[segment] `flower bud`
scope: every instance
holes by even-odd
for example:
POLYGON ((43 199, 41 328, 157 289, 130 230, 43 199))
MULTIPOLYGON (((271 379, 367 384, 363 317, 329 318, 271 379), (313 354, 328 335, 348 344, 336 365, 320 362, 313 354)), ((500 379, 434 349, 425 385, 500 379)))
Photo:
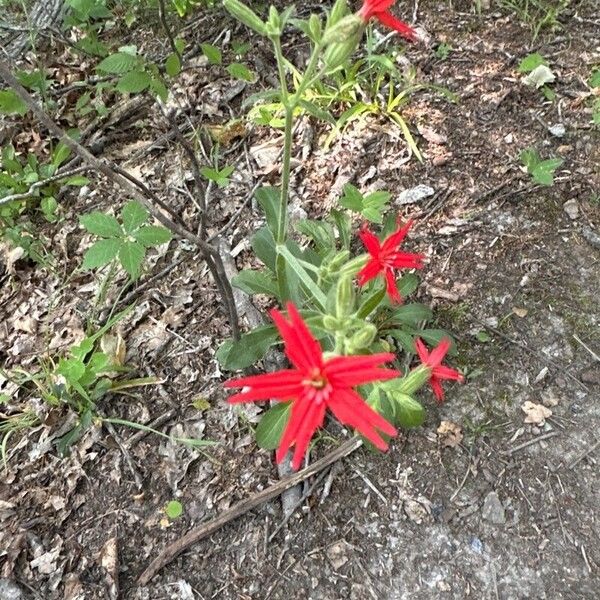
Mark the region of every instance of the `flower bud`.
POLYGON ((332 26, 339 22, 342 18, 346 16, 348 12, 347 0, 336 0, 336 1, 331 11, 328 22, 328 26, 332 26))
POLYGON ((230 14, 242 23, 261 35, 267 35, 267 28, 265 23, 247 6, 238 0, 223 0, 223 5, 230 14))
POLYGON ((327 266, 329 272, 336 273, 342 268, 347 261, 350 254, 348 250, 342 250, 335 255, 330 261, 327 266))
POLYGON ((311 37, 313 41, 318 42, 322 39, 322 31, 321 20, 317 15, 313 13, 310 17, 308 23, 308 29, 311 37))
POLYGON ((369 348, 375 339, 377 332, 376 326, 370 323, 366 323, 360 330, 353 334, 348 343, 348 349, 351 354, 362 349, 369 348))
POLYGON ((363 30, 364 22, 357 14, 352 14, 344 17, 336 23, 327 27, 323 36, 323 44, 327 46, 341 44, 352 41, 354 45, 348 55, 354 51, 358 42, 357 34, 363 30))
POLYGON ((394 390, 407 395, 412 395, 424 385, 428 382, 431 375, 431 368, 425 365, 421 365, 411 370, 402 380, 401 379, 399 386, 394 390))
POLYGON ((365 266, 370 256, 366 254, 362 254, 348 262, 343 265, 340 270, 340 276, 349 275, 354 276, 365 266))
POLYGON ((350 276, 343 276, 338 281, 336 291, 336 316, 339 318, 347 317, 354 311, 355 299, 356 296, 353 284, 350 276))
POLYGON ((267 34, 271 37, 275 36, 276 37, 281 35, 282 28, 282 24, 280 16, 276 8, 271 5, 269 12, 269 18, 266 25, 267 34))
POLYGON ((325 315, 323 318, 323 325, 326 330, 332 331, 336 331, 341 329, 341 325, 340 321, 336 318, 330 315, 325 315))

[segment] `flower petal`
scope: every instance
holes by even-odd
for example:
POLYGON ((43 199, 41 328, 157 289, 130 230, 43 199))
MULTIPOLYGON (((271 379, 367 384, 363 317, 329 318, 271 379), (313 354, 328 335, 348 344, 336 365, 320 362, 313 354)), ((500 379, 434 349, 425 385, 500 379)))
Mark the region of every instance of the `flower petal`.
POLYGON ((440 365, 451 346, 451 341, 447 338, 443 338, 437 346, 431 352, 429 356, 429 366, 436 367, 440 365))
POLYGON ((399 226, 396 231, 388 236, 385 240, 382 245, 382 252, 387 254, 398 249, 398 248, 406 236, 408 232, 412 226, 413 222, 412 220, 408 220, 403 226, 399 226))
POLYGON ((460 372, 444 365, 439 365, 441 366, 434 367, 432 372, 434 376, 440 379, 463 381, 464 377, 460 372))
POLYGON ((294 442, 305 421, 306 416, 311 407, 315 403, 307 396, 301 396, 293 403, 288 423, 284 431, 278 448, 276 454, 276 462, 279 463, 282 461, 290 447, 294 442))
POLYGON ((395 359, 394 353, 376 353, 378 354, 367 355, 345 356, 336 356, 327 360, 324 365, 323 372, 327 377, 331 377, 340 374, 351 372, 360 369, 372 368, 391 361, 395 359))
POLYGON ((325 403, 318 403, 312 402, 310 408, 298 433, 294 444, 295 448, 292 463, 292 468, 297 471, 300 467, 311 439, 314 433, 323 423, 326 407, 325 403))
POLYGON ((358 282, 359 286, 363 286, 369 281, 376 277, 379 273, 383 271, 383 267, 378 259, 372 258, 367 263, 358 273, 358 282))
POLYGON ((393 303, 400 304, 402 303, 402 298, 399 292, 396 284, 396 280, 394 271, 390 268, 386 268, 385 272, 385 276, 387 293, 393 303))
POLYGON ((237 393, 228 398, 228 403, 233 404, 254 401, 259 401, 273 399, 284 401, 298 397, 304 390, 304 386, 300 384, 291 384, 286 386, 282 385, 277 385, 273 387, 267 387, 251 388, 247 391, 237 393))
POLYGON ((421 361, 424 365, 428 366, 429 360, 429 353, 425 345, 419 337, 415 341, 415 347, 421 361))
POLYGON ((390 12, 377 12, 372 15, 380 21, 385 26, 398 32, 401 36, 410 41, 415 42, 417 39, 417 35, 415 30, 407 24, 393 16, 390 12))
POLYGON ((359 230, 358 234, 365 247, 371 256, 378 257, 380 250, 380 243, 377 237, 368 229, 369 228, 364 227, 359 230))
POLYGON ((392 254, 389 259, 386 260, 386 263, 396 268, 410 268, 419 269, 423 268, 423 261, 425 257, 424 255, 415 253, 409 253, 398 251, 392 254))
POLYGON ((440 381, 436 376, 432 375, 429 381, 431 387, 439 403, 443 402, 444 396, 444 392, 440 381))
POLYGON ((239 378, 235 379, 231 379, 223 383, 225 388, 246 387, 261 387, 285 384, 299 384, 305 376, 295 369, 284 369, 276 372, 239 378))

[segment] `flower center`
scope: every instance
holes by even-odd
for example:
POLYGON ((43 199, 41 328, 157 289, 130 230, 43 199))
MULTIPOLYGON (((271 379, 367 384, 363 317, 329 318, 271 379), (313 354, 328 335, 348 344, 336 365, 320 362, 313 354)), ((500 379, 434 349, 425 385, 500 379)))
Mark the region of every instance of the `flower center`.
POLYGON ((318 403, 325 401, 328 398, 332 388, 325 375, 318 369, 315 369, 309 373, 306 379, 302 382, 305 387, 305 393, 313 400, 318 403))

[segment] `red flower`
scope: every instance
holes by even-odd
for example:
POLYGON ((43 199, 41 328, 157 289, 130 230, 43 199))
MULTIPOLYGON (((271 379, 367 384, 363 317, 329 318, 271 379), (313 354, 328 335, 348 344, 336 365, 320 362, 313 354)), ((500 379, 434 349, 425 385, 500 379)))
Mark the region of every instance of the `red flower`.
POLYGON ((393 16, 388 9, 395 3, 395 0, 365 0, 358 14, 366 24, 371 18, 375 18, 387 27, 395 30, 402 36, 410 41, 416 41, 417 37, 416 31, 407 24, 393 16))
POLYGON ((352 387, 374 381, 391 379, 401 375, 398 371, 378 367, 394 358, 392 352, 361 356, 340 356, 324 359, 320 345, 311 333, 292 303, 288 303, 289 322, 278 310, 272 310, 271 315, 284 341, 286 355, 294 368, 266 374, 230 380, 225 383, 226 388, 246 388, 230 397, 228 402, 235 403, 265 400, 273 398, 284 402, 293 401, 290 418, 276 454, 277 463, 281 462, 291 446, 295 446, 292 464, 294 469, 298 469, 314 432, 322 425, 327 407, 343 423, 354 428, 381 450, 387 449, 387 444, 381 437, 376 429, 390 436, 396 435, 396 429, 368 405, 352 387))
POLYGON ((358 284, 362 286, 380 274, 384 275, 386 281, 387 293, 393 302, 400 303, 402 299, 396 286, 395 275, 395 270, 402 268, 414 268, 419 269, 423 267, 423 255, 403 252, 398 249, 412 225, 412 221, 408 221, 404 226, 400 227, 381 244, 376 236, 368 228, 363 227, 359 235, 371 258, 358 274, 358 284))
POLYGON ((415 343, 417 352, 423 364, 431 369, 431 373, 429 382, 438 401, 442 402, 444 398, 444 394, 440 380, 456 380, 460 382, 464 381, 463 375, 456 370, 441 364, 452 343, 447 338, 443 338, 436 348, 429 352, 421 340, 417 339, 415 343))

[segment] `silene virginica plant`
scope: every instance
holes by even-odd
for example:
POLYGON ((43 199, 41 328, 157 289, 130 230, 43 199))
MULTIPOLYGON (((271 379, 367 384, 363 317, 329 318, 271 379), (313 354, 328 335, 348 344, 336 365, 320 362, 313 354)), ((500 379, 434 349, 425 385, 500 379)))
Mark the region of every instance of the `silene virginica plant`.
POLYGON ((350 13, 346 0, 337 0, 325 20, 313 13, 308 20, 293 19, 291 6, 281 13, 271 5, 266 22, 239 0, 223 0, 223 5, 239 21, 272 42, 281 89, 261 94, 256 100, 279 101, 284 109, 284 142, 280 188, 262 187, 255 194, 266 218, 266 225, 255 233, 250 244, 264 268, 239 272, 232 284, 248 293, 268 295, 281 306, 270 311, 272 323, 243 334, 241 341, 227 340, 216 353, 223 368, 231 370, 245 369, 261 359, 281 338, 290 369, 231 379, 224 386, 237 390, 228 400, 232 403, 278 400, 264 415, 256 430, 258 445, 275 450, 278 463, 293 451, 292 468, 300 468, 315 432, 322 426, 327 410, 376 448, 386 450, 398 427, 418 426, 424 421, 424 411, 414 396, 428 382, 439 402, 443 400, 442 380, 463 381, 463 374, 441 363, 453 349, 452 339, 445 331, 426 327, 433 315, 427 306, 403 301, 417 289, 419 281, 414 271, 423 268, 423 256, 400 249, 414 223, 382 218, 381 209, 390 194, 375 198, 362 197, 356 188, 346 189, 339 207, 320 220, 303 219, 291 227, 287 216, 294 117, 299 107, 309 111, 304 92, 345 65, 357 48, 370 20, 375 19, 411 42, 417 40, 416 32, 389 12, 395 0, 366 0, 358 12, 350 13), (312 51, 302 72, 283 56, 281 37, 288 24, 299 28, 310 40, 312 51), (356 233, 365 251, 359 255, 353 252, 352 211, 369 221, 383 224, 380 237, 365 222, 356 233), (420 363, 404 374, 398 367, 402 353, 418 356, 420 363))

